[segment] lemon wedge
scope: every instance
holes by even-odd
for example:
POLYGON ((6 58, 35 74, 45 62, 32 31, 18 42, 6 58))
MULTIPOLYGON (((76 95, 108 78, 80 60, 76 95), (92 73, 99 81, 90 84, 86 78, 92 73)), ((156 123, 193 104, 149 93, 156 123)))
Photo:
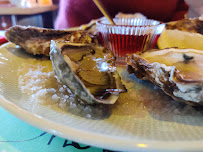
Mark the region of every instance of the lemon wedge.
POLYGON ((181 31, 176 29, 173 30, 165 29, 160 36, 157 42, 159 49, 163 49, 167 48, 176 47, 182 49, 186 48, 190 48, 199 50, 203 50, 203 35, 198 33, 193 33, 185 31, 181 31))

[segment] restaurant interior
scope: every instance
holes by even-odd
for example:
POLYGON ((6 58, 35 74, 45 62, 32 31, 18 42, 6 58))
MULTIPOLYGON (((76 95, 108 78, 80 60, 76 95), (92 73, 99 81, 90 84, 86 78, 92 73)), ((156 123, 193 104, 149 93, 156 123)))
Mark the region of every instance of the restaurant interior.
POLYGON ((129 152, 197 152, 203 151, 203 44, 203 0, 62 0, 0 0, 0 152, 129 152))

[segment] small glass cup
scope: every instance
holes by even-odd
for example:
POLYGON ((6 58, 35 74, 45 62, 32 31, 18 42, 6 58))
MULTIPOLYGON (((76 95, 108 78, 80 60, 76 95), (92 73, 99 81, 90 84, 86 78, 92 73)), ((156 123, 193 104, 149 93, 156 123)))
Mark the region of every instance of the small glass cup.
POLYGON ((129 18, 115 18, 114 21, 116 25, 111 25, 109 21, 106 19, 100 20, 96 22, 97 28, 99 32, 99 36, 104 46, 113 51, 117 59, 121 62, 125 62, 125 59, 127 54, 138 53, 138 54, 144 51, 146 51, 154 48, 156 45, 157 40, 164 29, 165 28, 165 24, 158 21, 149 19, 129 18))

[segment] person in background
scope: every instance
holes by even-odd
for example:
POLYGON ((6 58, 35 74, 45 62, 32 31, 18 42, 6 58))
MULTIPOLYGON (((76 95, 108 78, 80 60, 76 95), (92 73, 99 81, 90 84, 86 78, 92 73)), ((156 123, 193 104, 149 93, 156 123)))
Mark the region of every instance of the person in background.
MULTIPOLYGON (((141 13, 148 18, 157 20, 165 22, 183 19, 188 10, 188 6, 185 2, 184 0, 100 0, 109 12, 112 17, 113 17, 118 13, 120 12, 125 13, 137 13, 135 12, 141 13)), ((59 10, 57 18, 55 24, 55 28, 58 29, 63 29, 71 27, 79 26, 82 24, 86 24, 89 22, 93 19, 95 19, 99 18, 103 16, 92 0, 60 0, 59 5, 59 10)))
POLYGON ((188 17, 191 18, 198 17, 203 15, 203 0, 185 0, 186 2, 189 6, 188 17))

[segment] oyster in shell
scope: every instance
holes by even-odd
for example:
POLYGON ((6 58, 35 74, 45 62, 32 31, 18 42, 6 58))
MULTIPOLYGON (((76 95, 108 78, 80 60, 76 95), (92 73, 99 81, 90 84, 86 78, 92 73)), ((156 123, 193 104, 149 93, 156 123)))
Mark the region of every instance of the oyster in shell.
POLYGON ((93 35, 86 31, 79 30, 79 31, 56 30, 52 29, 40 28, 31 26, 25 27, 27 26, 21 26, 17 25, 8 29, 5 34, 7 40, 14 43, 18 45, 24 49, 29 53, 36 55, 40 55, 42 54, 48 56, 49 56, 51 39, 56 41, 59 40, 64 40, 72 42, 83 43, 97 43, 97 37, 93 35))
POLYGON ((100 103, 107 104, 111 104, 115 103, 118 98, 119 93, 126 91, 124 87, 121 82, 120 78, 114 66, 114 58, 111 52, 105 48, 100 46, 96 44, 92 44, 72 43, 64 41, 57 41, 59 42, 52 41, 51 44, 50 57, 54 71, 57 77, 63 84, 67 85, 79 100, 85 103, 89 104, 100 103))
POLYGON ((139 79, 147 79, 159 86, 164 92, 178 101, 183 101, 189 104, 194 105, 203 104, 203 51, 192 49, 178 49, 172 48, 170 49, 166 49, 162 50, 145 52, 139 56, 135 54, 129 55, 127 60, 128 66, 128 71, 135 74, 139 79))
POLYGON ((174 21, 166 23, 165 29, 160 36, 157 42, 157 44, 160 49, 171 48, 176 47, 180 49, 190 48, 199 50, 203 50, 203 42, 202 44, 203 38, 203 20, 200 18, 186 18, 188 19, 177 20, 179 21, 174 21))
POLYGON ((186 31, 192 33, 196 33, 203 34, 203 20, 200 18, 186 18, 188 19, 184 19, 176 21, 172 21, 167 23, 165 28, 169 30, 174 30, 176 29, 182 31, 186 31))

